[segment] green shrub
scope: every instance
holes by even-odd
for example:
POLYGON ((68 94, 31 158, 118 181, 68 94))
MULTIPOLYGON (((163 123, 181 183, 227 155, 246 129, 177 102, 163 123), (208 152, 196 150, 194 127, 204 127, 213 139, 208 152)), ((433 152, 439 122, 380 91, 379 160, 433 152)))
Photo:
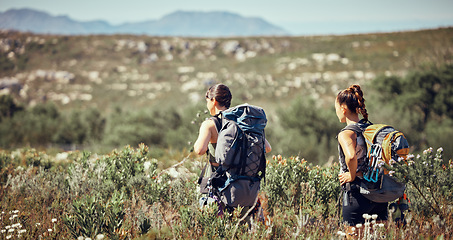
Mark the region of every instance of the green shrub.
POLYGON ((432 148, 424 150, 421 156, 419 153, 417 156, 410 154, 405 162, 402 158, 400 161, 392 161, 389 167, 400 180, 408 183, 408 196, 415 211, 421 213, 425 216, 432 216, 434 213, 443 217, 451 216, 452 210, 450 205, 453 200, 453 164, 452 160, 444 161, 442 157, 443 150, 441 147, 435 153, 432 148))
MULTIPOLYGON (((156 159, 150 159, 148 148, 141 144, 138 148, 126 147, 101 156, 87 152, 73 152, 68 154, 68 168, 57 167, 43 168, 43 159, 53 160, 52 156, 32 149, 21 149, 11 153, 0 149, 0 158, 7 166, 7 182, 0 191, 0 231, 0 238, 7 238, 12 224, 16 230, 26 231, 22 238, 29 239, 49 238, 58 239, 75 239, 81 236, 93 238, 103 235, 109 239, 306 239, 335 239, 341 235, 343 229, 339 224, 340 218, 334 212, 340 188, 337 177, 339 170, 337 163, 327 167, 314 166, 296 157, 286 158, 276 155, 267 164, 266 181, 262 183, 260 197, 263 208, 262 221, 252 221, 250 226, 239 223, 240 208, 219 218, 217 204, 199 209, 197 187, 193 173, 172 177, 164 171, 159 171, 156 159), (27 162, 41 163, 38 166, 26 165, 27 162)), ((453 162, 442 159, 442 148, 435 152, 429 149, 418 156, 410 156, 407 165, 402 162, 392 162, 395 175, 408 182, 407 192, 410 200, 411 213, 407 214, 407 226, 399 228, 390 221, 386 226, 386 235, 392 238, 433 238, 452 235, 451 227, 452 175, 453 162)), ((188 167, 189 171, 197 171, 188 167)))
POLYGON ((72 204, 72 210, 63 218, 64 222, 69 229, 73 238, 77 238, 81 236, 86 237, 91 237, 93 240, 97 235, 102 233, 107 235, 110 239, 123 239, 121 228, 122 228, 125 214, 125 210, 123 204, 125 200, 123 194, 115 191, 110 199, 106 200, 96 194, 83 196, 79 199, 75 199, 72 204))
POLYGON ((263 189, 268 198, 269 211, 271 212, 276 208, 290 208, 301 209, 305 211, 311 212, 315 211, 321 213, 325 218, 333 214, 330 210, 334 210, 336 201, 340 192, 340 187, 337 176, 339 171, 337 163, 331 167, 322 168, 318 166, 313 166, 307 163, 304 159, 300 160, 298 157, 284 158, 279 155, 272 158, 268 163, 266 171, 266 181, 263 189))

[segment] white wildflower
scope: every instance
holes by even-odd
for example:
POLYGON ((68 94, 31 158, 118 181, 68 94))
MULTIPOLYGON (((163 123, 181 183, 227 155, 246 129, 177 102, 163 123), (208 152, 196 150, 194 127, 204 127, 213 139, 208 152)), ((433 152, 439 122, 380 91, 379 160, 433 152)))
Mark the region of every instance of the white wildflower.
POLYGON ((58 221, 56 220, 58 219, 54 218, 51 220, 53 224, 54 223, 58 221))
POLYGON ((76 239, 79 240, 83 240, 86 239, 82 236, 80 236, 76 239))
POLYGON ((15 214, 19 213, 19 210, 15 210, 13 211, 11 212, 15 214))
POLYGON ((10 232, 14 232, 16 230, 13 228, 11 228, 7 231, 10 232))
POLYGON ((6 236, 6 239, 10 239, 12 236, 13 235, 10 235, 6 236))
POLYGON ((3 233, 5 233, 7 231, 4 229, 3 228, 0 232, 3 233))
POLYGON ((144 164, 144 171, 147 171, 151 166, 151 162, 150 161, 146 161, 144 164))
POLYGON ((378 163, 378 167, 383 167, 385 165, 385 161, 381 160, 379 160, 378 163))
POLYGON ((362 228, 364 226, 361 224, 357 224, 356 227, 358 228, 362 228))
POLYGON ((21 227, 21 223, 17 223, 10 226, 13 228, 20 228, 21 227))
POLYGON ((374 220, 377 219, 378 215, 377 214, 373 214, 372 216, 371 214, 371 218, 374 220))
POLYGON ((394 176, 392 175, 396 172, 394 171, 389 171, 389 175, 392 176, 394 176))
POLYGON ((53 230, 52 229, 48 229, 48 232, 52 232, 53 230))
POLYGON ((384 223, 380 223, 377 225, 381 228, 384 227, 384 223))
POLYGON ((101 240, 104 239, 104 235, 102 234, 98 234, 96 237, 97 240, 101 240))
POLYGON ((432 153, 433 148, 431 147, 423 151, 423 154, 426 155, 432 153))
POLYGON ((408 224, 410 224, 412 219, 412 214, 408 213, 406 216, 406 220, 408 224))
POLYGON ((440 222, 441 219, 440 219, 439 215, 436 215, 432 217, 434 223, 436 223, 436 224, 440 222))
POLYGON ((19 234, 24 233, 28 230, 25 229, 22 229, 18 231, 19 234))
POLYGON ((340 240, 341 238, 346 236, 346 233, 342 232, 343 231, 338 231, 337 234, 338 235, 340 236, 340 240))
POLYGON ((371 219, 371 216, 370 215, 365 213, 365 214, 362 215, 363 218, 367 220, 371 219))

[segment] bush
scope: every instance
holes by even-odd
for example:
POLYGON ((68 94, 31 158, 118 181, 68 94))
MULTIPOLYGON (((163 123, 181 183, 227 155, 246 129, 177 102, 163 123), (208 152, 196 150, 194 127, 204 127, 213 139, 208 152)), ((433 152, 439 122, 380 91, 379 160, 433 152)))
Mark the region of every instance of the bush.
POLYGON ((392 161, 389 167, 401 181, 408 183, 408 188, 409 198, 415 211, 421 213, 427 217, 436 214, 446 218, 450 216, 453 212, 450 205, 453 200, 453 164, 452 160, 444 161, 442 157, 443 150, 441 147, 434 153, 432 147, 422 152, 422 155, 418 154, 417 156, 409 155, 406 161, 402 159, 396 162, 392 161))
POLYGON ((281 156, 274 156, 268 163, 266 171, 266 183, 263 190, 267 194, 269 210, 272 214, 273 209, 278 208, 287 208, 300 209, 304 212, 311 212, 315 211, 321 213, 325 219, 335 213, 330 211, 336 209, 335 204, 340 192, 340 188, 337 175, 340 167, 336 164, 331 167, 322 168, 318 166, 313 166, 309 164, 304 159, 300 160, 298 157, 284 158, 281 156))
MULTIPOLYGON (((198 203, 199 194, 193 173, 173 177, 158 169, 157 160, 150 158, 148 148, 142 144, 138 148, 126 147, 101 156, 87 152, 72 152, 67 154, 68 169, 55 164, 52 156, 32 149, 24 149, 13 152, 0 151, 2 161, 8 172, 7 182, 0 192, 0 238, 14 238, 8 230, 14 227, 15 235, 20 229, 23 239, 63 239, 83 237, 95 238, 101 236, 111 239, 273 239, 334 239, 341 236, 343 228, 339 223, 341 219, 335 213, 337 198, 340 188, 337 177, 339 168, 337 164, 327 167, 314 166, 296 157, 285 158, 277 155, 269 159, 265 181, 259 194, 263 210, 260 221, 253 220, 250 226, 239 224, 240 209, 218 218, 218 206, 214 205, 200 209, 198 203), (42 163, 44 159, 50 159, 52 167, 46 169, 42 166, 26 166, 27 163, 42 163)), ((408 192, 411 203, 411 213, 407 214, 407 225, 398 227, 391 221, 385 226, 386 235, 392 238, 431 238, 452 235, 451 223, 452 179, 453 162, 442 160, 441 149, 436 152, 429 149, 419 156, 411 156, 407 165, 400 162, 392 163, 396 175, 408 181, 408 192)))
POLYGON ((309 98, 297 98, 289 107, 279 111, 279 118, 281 122, 282 132, 281 141, 287 143, 285 154, 298 155, 306 159, 311 159, 316 164, 325 164, 332 156, 336 156, 337 152, 337 142, 335 138, 341 128, 333 108, 322 109, 322 107, 317 105, 316 100, 309 98))

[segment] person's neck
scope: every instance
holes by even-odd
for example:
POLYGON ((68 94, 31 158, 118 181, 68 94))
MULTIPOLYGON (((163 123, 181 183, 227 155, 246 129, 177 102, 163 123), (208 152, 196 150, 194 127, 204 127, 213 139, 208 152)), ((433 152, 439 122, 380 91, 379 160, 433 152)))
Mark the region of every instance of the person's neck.
POLYGON ((222 111, 226 110, 228 108, 224 107, 220 107, 222 108, 217 108, 215 109, 215 113, 218 114, 222 111))
POLYGON ((346 118, 346 121, 347 125, 358 123, 360 120, 358 115, 352 115, 354 116, 350 116, 346 118))

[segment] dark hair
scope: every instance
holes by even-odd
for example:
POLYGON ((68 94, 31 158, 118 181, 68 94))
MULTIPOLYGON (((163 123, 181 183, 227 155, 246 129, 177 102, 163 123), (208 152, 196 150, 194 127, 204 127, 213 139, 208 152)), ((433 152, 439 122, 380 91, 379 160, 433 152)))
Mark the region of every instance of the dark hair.
POLYGON ((210 100, 214 99, 222 106, 229 108, 231 104, 232 95, 229 89, 226 85, 222 84, 218 84, 211 86, 206 93, 206 98, 210 99, 210 100))
POLYGON ((365 100, 363 97, 363 93, 359 85, 351 85, 350 87, 346 89, 339 92, 337 96, 337 100, 340 105, 344 103, 345 103, 347 107, 350 111, 360 113, 366 121, 367 119, 368 121, 368 115, 367 111, 365 107, 365 100))

